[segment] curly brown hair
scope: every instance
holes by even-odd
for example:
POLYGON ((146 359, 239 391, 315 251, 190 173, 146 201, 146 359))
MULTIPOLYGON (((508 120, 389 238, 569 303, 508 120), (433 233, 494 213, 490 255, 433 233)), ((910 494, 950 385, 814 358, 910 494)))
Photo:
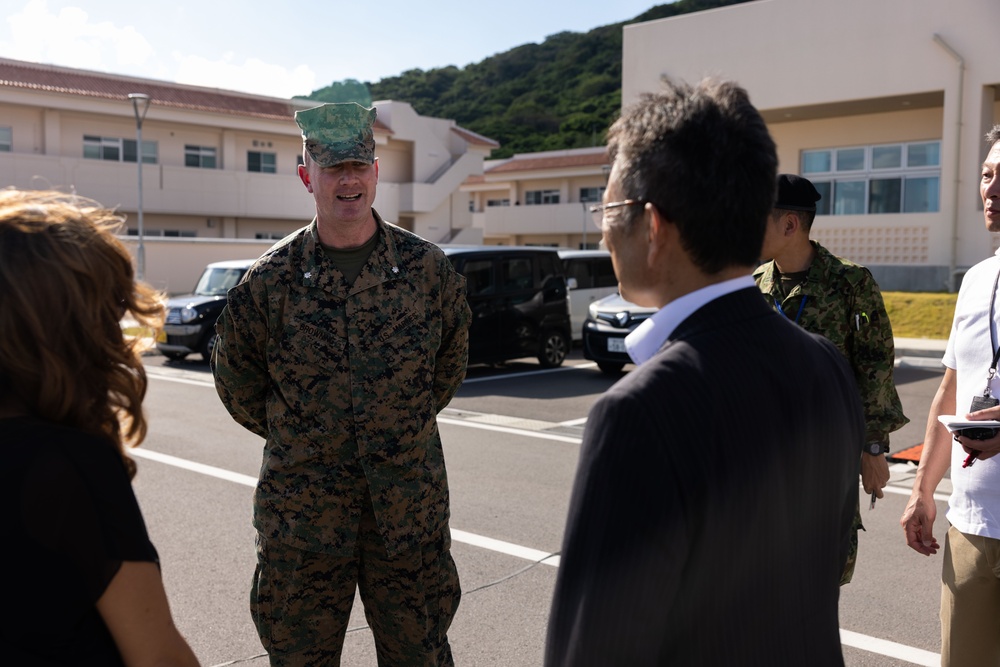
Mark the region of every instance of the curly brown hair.
POLYGON ((138 340, 125 335, 120 322, 128 312, 140 326, 157 329, 163 324, 163 297, 146 284, 136 281, 130 254, 114 234, 122 225, 125 218, 91 200, 54 191, 26 191, 0 189, 0 341, 0 406, 7 412, 26 414, 108 438, 116 445, 133 476, 136 468, 123 448, 140 444, 148 430, 141 406, 148 384, 141 360, 138 340))

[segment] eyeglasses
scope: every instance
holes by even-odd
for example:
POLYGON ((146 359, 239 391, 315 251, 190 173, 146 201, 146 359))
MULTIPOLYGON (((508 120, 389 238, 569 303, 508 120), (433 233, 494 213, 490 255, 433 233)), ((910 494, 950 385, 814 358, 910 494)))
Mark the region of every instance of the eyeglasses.
POLYGON ((639 199, 630 199, 622 201, 592 206, 588 209, 592 216, 594 223, 599 230, 604 230, 604 221, 606 210, 611 209, 629 206, 644 206, 648 201, 639 199))

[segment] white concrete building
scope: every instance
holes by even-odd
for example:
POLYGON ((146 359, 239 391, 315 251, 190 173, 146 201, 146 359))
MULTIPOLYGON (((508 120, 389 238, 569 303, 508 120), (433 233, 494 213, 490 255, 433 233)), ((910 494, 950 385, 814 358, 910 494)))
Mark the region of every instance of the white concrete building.
POLYGON ((825 205, 813 228, 813 236, 833 252, 871 267, 883 289, 932 290, 955 288, 965 269, 994 252, 998 241, 984 230, 978 187, 981 162, 986 153, 983 134, 1000 119, 1000 60, 996 56, 996 26, 1000 24, 1000 1, 986 0, 759 0, 743 4, 624 27, 622 105, 633 103, 642 92, 657 90, 664 75, 693 83, 710 74, 740 82, 764 116, 778 147, 781 171, 806 175, 823 191, 825 205))
POLYGON ((593 223, 588 207, 601 201, 606 182, 609 165, 605 147, 601 147, 519 154, 508 159, 486 161, 482 175, 472 176, 462 184, 461 191, 469 196, 469 208, 473 213, 473 227, 481 230, 486 244, 520 245, 544 245, 568 248, 597 248, 601 235, 593 223))
MULTIPOLYGON (((0 185, 29 189, 53 188, 86 196, 128 214, 129 234, 136 234, 138 200, 137 123, 129 93, 147 94, 152 100, 142 125, 143 237, 278 239, 307 223, 314 214, 314 204, 296 174, 303 146, 293 111, 317 105, 316 101, 283 99, 0 59, 0 185)), ((472 228, 472 216, 459 186, 468 176, 482 173, 483 161, 498 143, 457 126, 453 121, 419 116, 407 102, 379 101, 375 135, 380 174, 375 207, 384 218, 435 242, 481 242, 481 232, 472 228)))

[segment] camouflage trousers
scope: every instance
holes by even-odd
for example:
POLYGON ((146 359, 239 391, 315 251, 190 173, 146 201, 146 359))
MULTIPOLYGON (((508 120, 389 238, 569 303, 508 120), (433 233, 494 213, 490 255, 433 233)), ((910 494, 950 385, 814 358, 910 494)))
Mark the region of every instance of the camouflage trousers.
POLYGON ((848 555, 840 582, 841 586, 851 582, 855 568, 857 559, 859 539, 858 540, 859 530, 864 530, 860 512, 860 500, 859 502, 851 528, 850 545, 848 555))
POLYGON ((360 592, 366 618, 374 638, 379 666, 410 667, 452 667, 454 663, 446 634, 459 604, 461 593, 457 570, 445 543, 444 535, 418 549, 388 558, 373 515, 370 508, 362 517, 357 547, 352 558, 302 551, 257 534, 257 564, 251 592, 251 614, 272 667, 339 666, 356 587, 360 592))

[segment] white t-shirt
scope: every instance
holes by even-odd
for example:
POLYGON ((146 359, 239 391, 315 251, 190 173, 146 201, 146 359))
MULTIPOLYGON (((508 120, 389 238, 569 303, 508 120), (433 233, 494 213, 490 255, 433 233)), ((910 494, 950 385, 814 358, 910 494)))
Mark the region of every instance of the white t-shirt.
MULTIPOLYGON (((997 332, 1000 319, 1000 303, 993 305, 991 318, 991 297, 1000 269, 1000 250, 996 256, 979 263, 967 271, 958 296, 952 328, 943 361, 946 366, 955 370, 957 375, 956 414, 963 415, 969 411, 973 397, 982 394, 987 382, 988 372, 995 349, 992 341, 1000 342, 997 332)), ((946 516, 949 522, 963 533, 1000 539, 1000 456, 976 462, 968 468, 961 467, 967 455, 958 443, 953 443, 951 462, 951 479, 953 487, 946 516)), ((994 376, 991 385, 991 394, 1000 399, 1000 377, 994 376)))

